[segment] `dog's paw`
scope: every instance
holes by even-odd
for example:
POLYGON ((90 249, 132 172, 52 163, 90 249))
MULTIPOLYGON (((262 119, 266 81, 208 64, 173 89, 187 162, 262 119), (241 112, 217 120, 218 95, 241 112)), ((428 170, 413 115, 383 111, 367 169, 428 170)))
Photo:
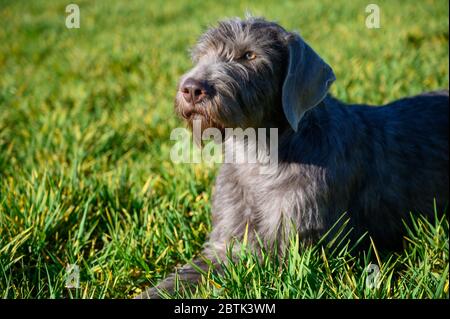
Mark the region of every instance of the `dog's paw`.
POLYGON ((152 287, 147 289, 143 292, 132 299, 160 299, 162 298, 160 294, 160 293, 156 287, 152 287))

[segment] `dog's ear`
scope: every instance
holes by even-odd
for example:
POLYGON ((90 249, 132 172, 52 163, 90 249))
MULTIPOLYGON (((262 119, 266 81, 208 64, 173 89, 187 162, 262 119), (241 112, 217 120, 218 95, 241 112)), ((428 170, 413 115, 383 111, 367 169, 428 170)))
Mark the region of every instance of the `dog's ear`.
POLYGON ((292 128, 297 131, 300 120, 305 112, 319 104, 325 97, 329 88, 336 78, 330 66, 324 62, 300 36, 294 33, 290 33, 286 38, 288 48, 289 60, 287 71, 282 90, 282 103, 284 112, 287 119, 292 128))

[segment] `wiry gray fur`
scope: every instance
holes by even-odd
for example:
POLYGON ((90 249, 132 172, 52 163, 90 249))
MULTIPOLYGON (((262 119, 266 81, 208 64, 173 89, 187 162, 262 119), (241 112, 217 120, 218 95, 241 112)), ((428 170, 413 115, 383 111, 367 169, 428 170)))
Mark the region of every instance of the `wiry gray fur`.
MULTIPOLYGON (((251 18, 246 20, 235 19, 222 22, 204 34, 193 51, 194 68, 181 78, 180 84, 190 77, 206 83, 211 88, 207 98, 196 104, 185 103, 179 90, 176 99, 176 111, 190 123, 195 119, 202 119, 202 128, 213 127, 276 127, 279 131, 278 168, 272 175, 259 174, 258 164, 224 164, 217 178, 212 210, 213 228, 202 254, 217 264, 216 256, 223 259, 226 247, 234 238, 241 239, 248 224, 248 240, 251 245, 256 245, 255 233, 266 243, 283 243, 282 238, 289 220, 293 222, 303 241, 313 243, 331 227, 345 211, 348 215, 353 240, 367 232, 380 249, 396 249, 402 246, 403 220, 408 220, 410 211, 434 218, 433 202, 436 198, 437 210, 442 215, 449 199, 448 150, 449 118, 449 91, 427 93, 399 100, 384 106, 348 105, 324 94, 335 77, 332 71, 298 35, 286 31, 278 25, 258 18, 251 18), (248 51, 256 52, 256 59, 249 61, 241 58, 248 51), (288 84, 289 75, 295 78, 288 84)), ((157 298, 159 289, 173 291, 175 275, 171 275, 156 288, 149 289, 137 298, 157 298)), ((195 283, 201 277, 194 267, 187 265, 177 272, 182 283, 195 283)), ((199 258, 193 262, 205 270, 206 264, 199 258)))

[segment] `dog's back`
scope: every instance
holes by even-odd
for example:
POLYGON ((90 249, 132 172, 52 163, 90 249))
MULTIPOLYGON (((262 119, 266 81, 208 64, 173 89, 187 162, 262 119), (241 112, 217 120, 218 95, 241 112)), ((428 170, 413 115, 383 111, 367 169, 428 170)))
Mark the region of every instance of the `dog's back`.
POLYGON ((449 200, 449 96, 448 91, 426 93, 398 100, 385 106, 375 107, 356 105, 340 107, 338 100, 331 101, 331 108, 336 107, 344 110, 347 116, 346 125, 350 125, 355 136, 348 138, 348 144, 343 146, 341 153, 337 158, 336 173, 332 177, 336 192, 332 192, 333 201, 340 203, 340 208, 350 213, 356 237, 367 231, 380 247, 396 248, 400 244, 399 240, 404 233, 402 221, 408 221, 410 212, 434 217, 434 201, 436 201, 437 215, 443 215, 449 200), (351 174, 346 168, 351 167, 351 174))

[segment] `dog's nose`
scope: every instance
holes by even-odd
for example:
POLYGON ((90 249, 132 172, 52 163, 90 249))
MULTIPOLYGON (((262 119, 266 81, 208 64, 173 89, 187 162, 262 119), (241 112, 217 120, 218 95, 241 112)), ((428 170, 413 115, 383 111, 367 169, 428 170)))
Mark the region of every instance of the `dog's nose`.
POLYGON ((192 78, 187 78, 182 84, 180 89, 186 102, 191 103, 193 102, 194 104, 199 102, 207 96, 207 87, 205 82, 202 82, 192 78))

